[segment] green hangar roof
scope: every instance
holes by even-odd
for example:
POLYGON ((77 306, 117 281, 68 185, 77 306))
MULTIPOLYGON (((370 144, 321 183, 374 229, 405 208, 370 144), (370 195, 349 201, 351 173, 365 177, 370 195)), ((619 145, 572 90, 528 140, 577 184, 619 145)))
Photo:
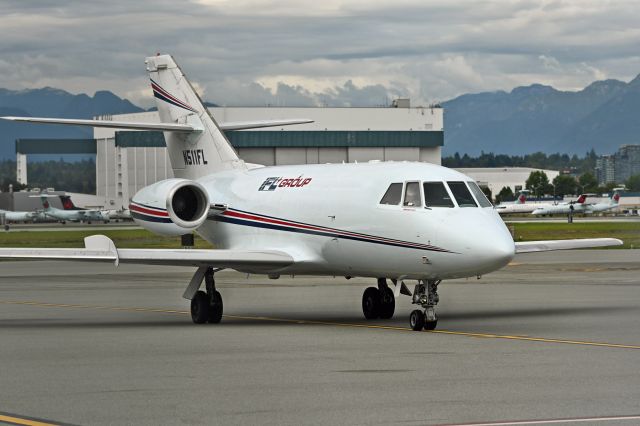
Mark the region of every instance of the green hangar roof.
MULTIPOLYGON (((444 135, 442 131, 232 131, 225 134, 233 146, 237 148, 297 147, 430 147, 443 146, 444 140, 444 135)), ((127 147, 161 147, 165 146, 164 138, 161 132, 147 132, 121 131, 116 133, 116 146, 127 147)))
MULTIPOLYGON (((442 131, 230 131, 225 134, 235 148, 308 147, 430 147, 443 146, 444 140, 444 135, 442 131)), ((29 154, 96 154, 96 139, 17 139, 15 145, 16 153, 29 154)), ((166 147, 162 132, 117 131, 115 139, 115 145, 121 147, 166 147)))

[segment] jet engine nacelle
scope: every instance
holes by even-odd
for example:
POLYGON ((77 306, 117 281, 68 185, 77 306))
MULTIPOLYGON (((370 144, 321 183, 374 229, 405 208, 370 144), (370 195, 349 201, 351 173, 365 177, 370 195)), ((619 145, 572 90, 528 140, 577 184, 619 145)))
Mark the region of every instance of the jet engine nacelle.
POLYGON ((153 184, 138 191, 132 200, 129 207, 132 218, 142 227, 157 234, 172 236, 177 236, 189 233, 198 228, 207 218, 210 206, 207 193, 203 186, 195 181, 184 179, 167 179, 153 184))

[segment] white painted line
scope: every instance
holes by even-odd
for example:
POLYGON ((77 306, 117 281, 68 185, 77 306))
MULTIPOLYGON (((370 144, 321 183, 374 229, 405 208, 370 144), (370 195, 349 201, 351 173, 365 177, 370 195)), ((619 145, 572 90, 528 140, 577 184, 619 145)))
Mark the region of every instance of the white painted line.
POLYGON ((634 415, 630 416, 616 416, 602 417, 580 418, 552 419, 529 420, 513 421, 504 421, 481 423, 464 423, 440 425, 441 426, 507 426, 530 425, 559 424, 594 422, 606 422, 630 420, 640 420, 640 415, 634 415))

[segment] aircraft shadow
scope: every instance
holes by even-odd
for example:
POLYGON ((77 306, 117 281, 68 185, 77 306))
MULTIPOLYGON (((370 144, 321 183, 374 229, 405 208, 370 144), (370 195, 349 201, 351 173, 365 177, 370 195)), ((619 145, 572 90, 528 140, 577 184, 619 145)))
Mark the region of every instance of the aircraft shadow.
MULTIPOLYGON (((298 325, 324 325, 323 323, 335 324, 407 327, 408 312, 397 312, 393 319, 369 321, 365 320, 359 312, 351 314, 334 314, 287 312, 270 313, 262 312, 248 312, 238 313, 234 312, 224 319, 220 327, 254 327, 258 326, 269 327, 288 327, 298 325)), ((101 328, 106 329, 129 328, 165 328, 194 327, 188 315, 170 317, 158 312, 158 320, 117 320, 119 319, 97 321, 91 318, 85 321, 81 318, 55 318, 49 319, 45 317, 18 319, 0 319, 0 329, 80 329, 101 328)), ((638 307, 630 306, 586 306, 582 307, 529 308, 523 309, 489 309, 469 311, 446 310, 442 309, 438 312, 440 322, 448 321, 454 323, 473 321, 477 325, 479 320, 528 318, 545 317, 565 317, 587 315, 604 315, 616 312, 637 311, 638 307)), ((214 325, 202 325, 199 327, 219 327, 214 325)))

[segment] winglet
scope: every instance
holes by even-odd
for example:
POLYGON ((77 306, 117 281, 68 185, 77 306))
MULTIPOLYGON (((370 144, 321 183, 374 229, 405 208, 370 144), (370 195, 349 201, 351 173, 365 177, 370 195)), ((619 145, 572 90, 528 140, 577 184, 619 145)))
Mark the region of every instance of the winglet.
POLYGON ((87 250, 99 252, 105 252, 114 257, 114 265, 117 267, 119 264, 119 257, 118 252, 112 240, 106 236, 98 234, 99 235, 92 235, 84 238, 85 248, 87 250))

